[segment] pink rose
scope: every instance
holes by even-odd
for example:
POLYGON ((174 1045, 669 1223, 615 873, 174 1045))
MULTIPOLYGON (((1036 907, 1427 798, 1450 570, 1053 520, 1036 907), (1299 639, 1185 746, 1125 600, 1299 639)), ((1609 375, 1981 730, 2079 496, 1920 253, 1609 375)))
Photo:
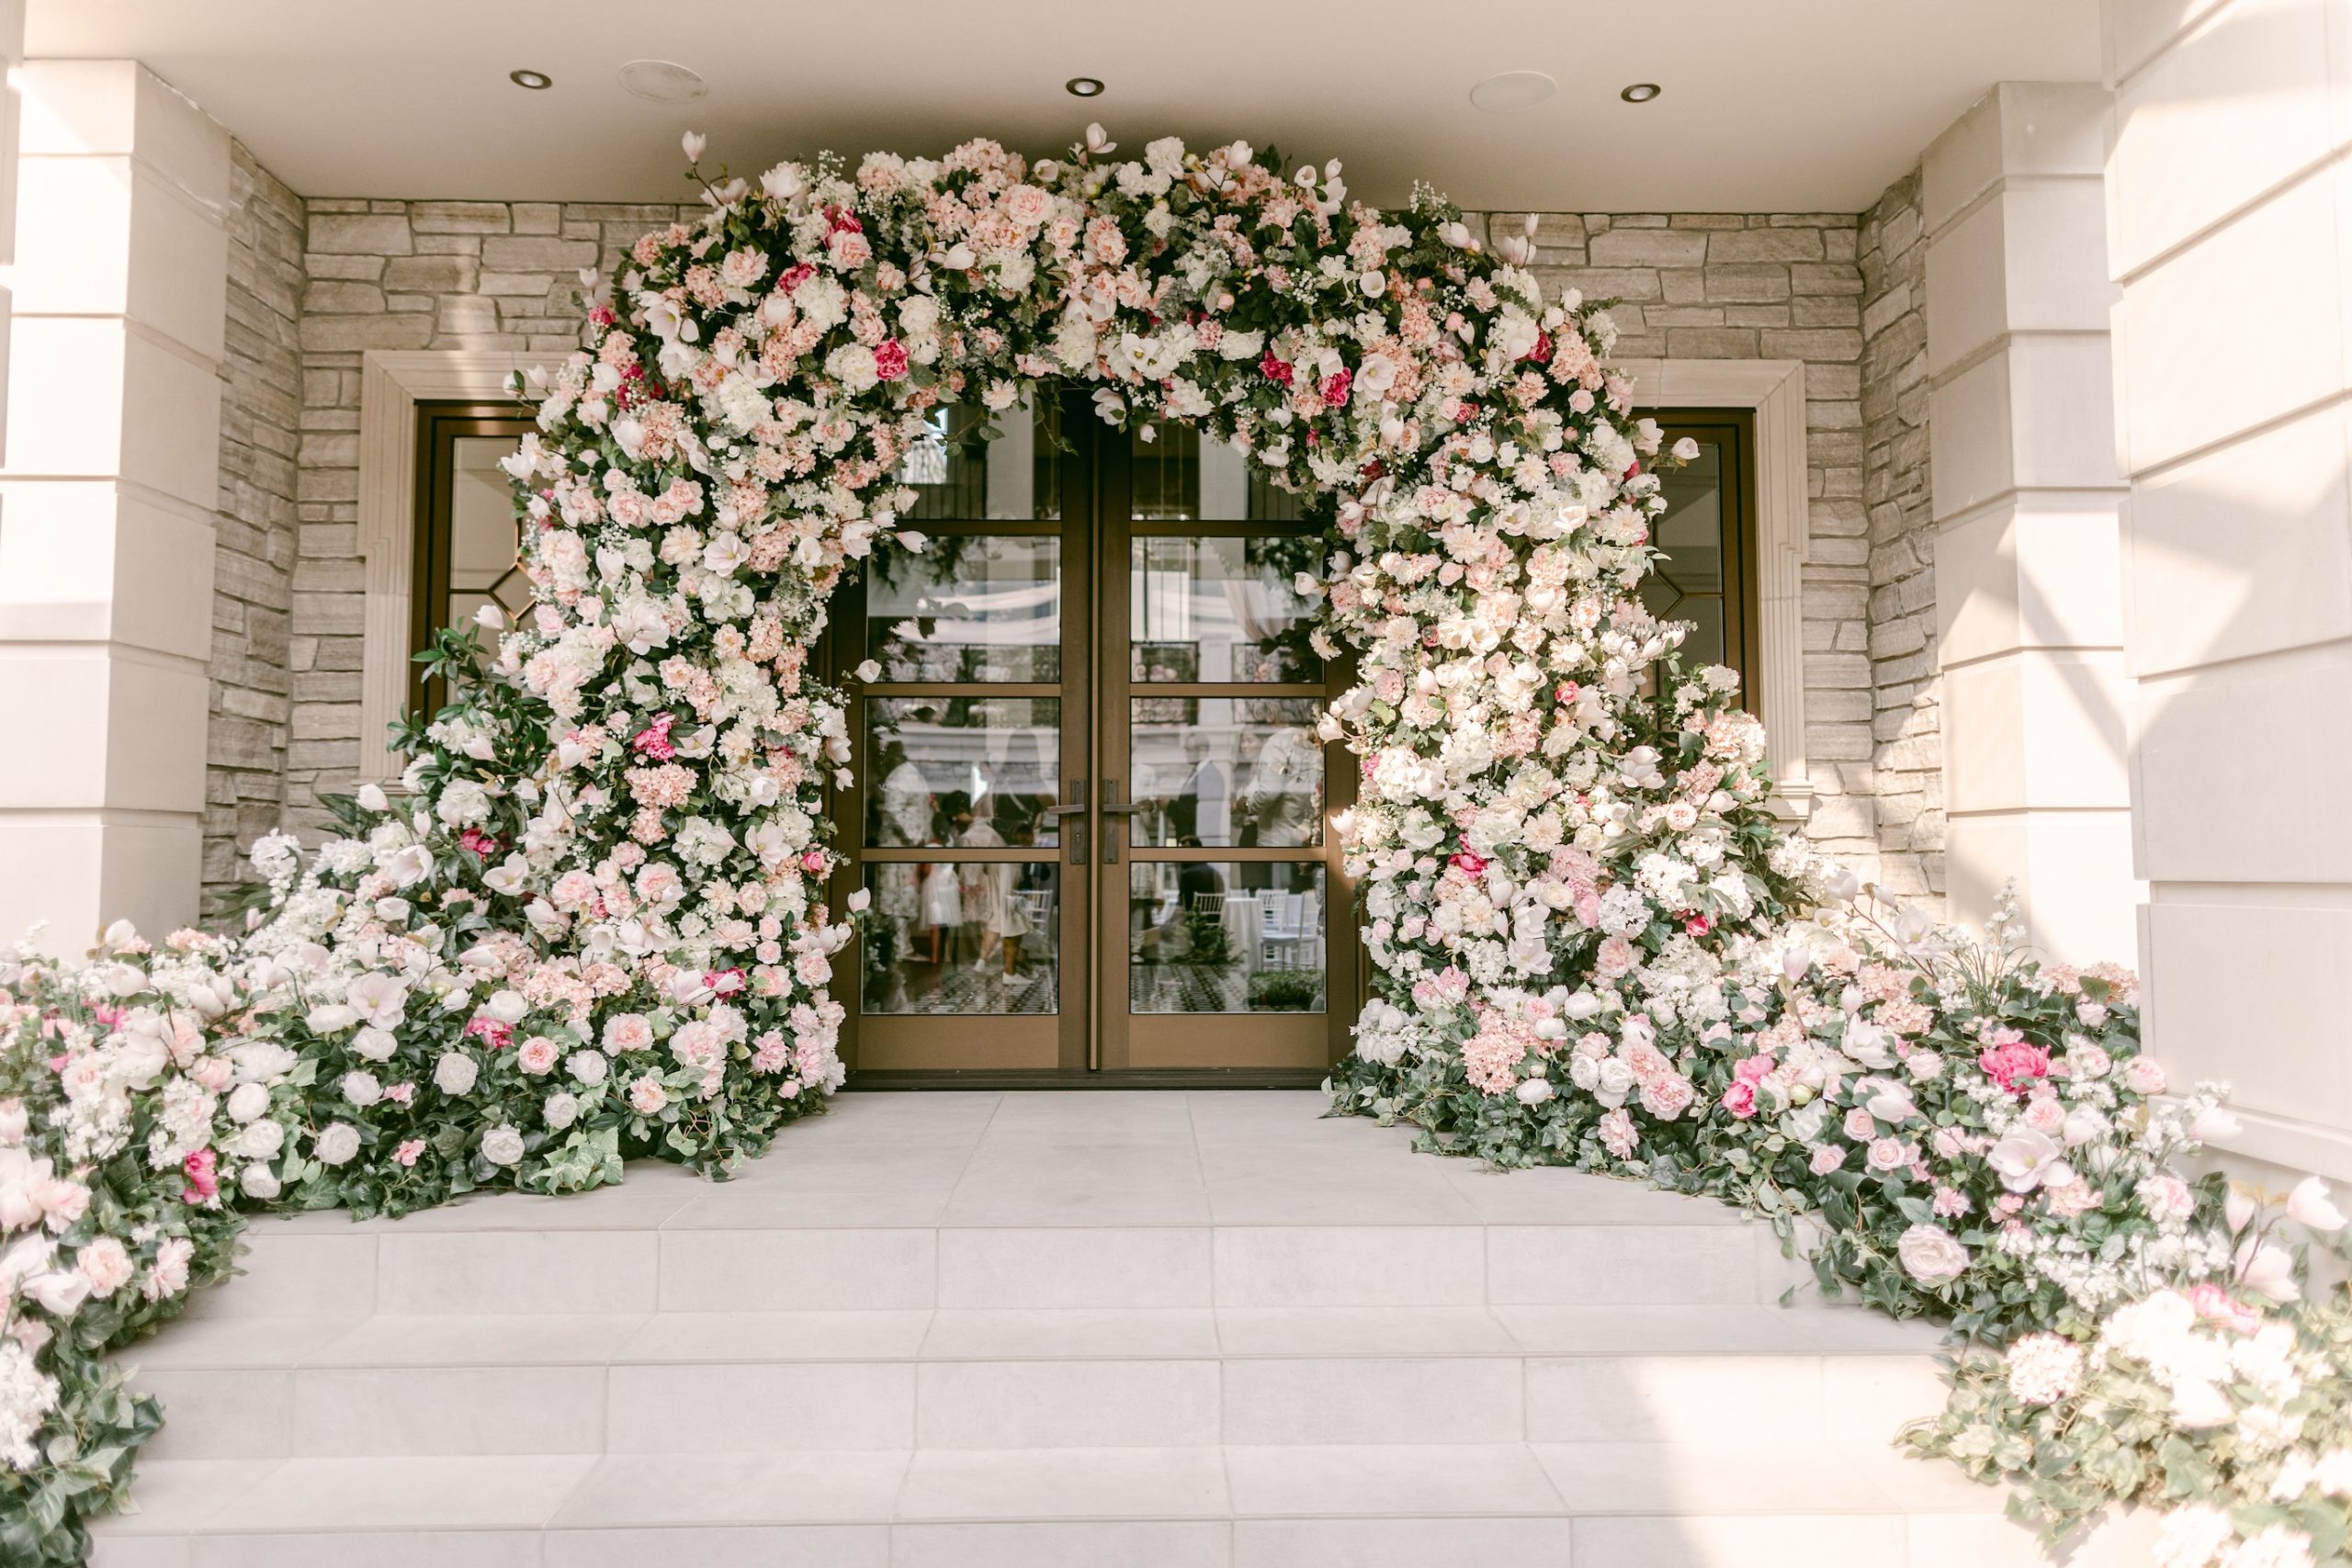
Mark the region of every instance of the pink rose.
POLYGON ((2159 1064, 2147 1056, 2134 1056, 2126 1063, 2123 1071, 2124 1083, 2132 1092, 2146 1097, 2163 1093, 2166 1086, 2166 1075, 2159 1064))
POLYGON ((560 1055, 560 1048, 552 1039, 545 1036, 533 1036, 525 1042, 518 1055, 518 1065, 526 1074, 542 1075, 551 1070, 560 1055))
POLYGON ((1752 1118, 1757 1111, 1757 1096, 1753 1084, 1743 1080, 1736 1080, 1725 1089, 1720 1102, 1732 1116, 1743 1120, 1752 1118))
POLYGON ((208 1146, 186 1156, 181 1166, 188 1183, 182 1195, 183 1201, 193 1204, 212 1201, 218 1194, 217 1153, 208 1146))
POLYGON ((1814 1175, 1826 1175, 1841 1168, 1847 1157, 1846 1150, 1833 1145, 1823 1145, 1813 1148, 1808 1167, 1814 1175))
POLYGON ((667 1103, 668 1096, 664 1087, 658 1078, 649 1075, 638 1078, 629 1086, 628 1098, 632 1108, 643 1116, 658 1113, 667 1103))
POLYGON ((2012 1093, 2023 1094, 2032 1082, 2048 1077, 2051 1058, 2048 1050, 2014 1037, 2014 1032, 2003 1031, 2012 1036, 1986 1048, 1979 1056, 1980 1068, 2005 1089, 2012 1093))

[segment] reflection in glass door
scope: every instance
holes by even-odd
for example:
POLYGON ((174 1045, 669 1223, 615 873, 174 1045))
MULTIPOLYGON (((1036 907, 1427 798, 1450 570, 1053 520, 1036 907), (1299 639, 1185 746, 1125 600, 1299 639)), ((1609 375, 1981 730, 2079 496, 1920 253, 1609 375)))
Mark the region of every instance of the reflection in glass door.
POLYGON ((873 912, 855 978, 843 977, 853 1062, 859 1072, 1322 1068, 1343 1046, 1356 1000, 1352 921, 1326 812, 1352 797, 1352 769, 1329 780, 1315 726, 1336 677, 1307 642, 1308 605, 1291 585, 1315 565, 1321 534, 1287 496, 1252 480, 1241 455, 1167 428, 1150 444, 1099 427, 1082 405, 1023 416, 981 452, 962 450, 945 416, 938 445, 903 470, 923 498, 913 513, 932 541, 924 555, 881 561, 840 606, 835 656, 843 668, 872 658, 881 674, 854 690, 859 781, 840 807, 856 883, 871 893, 873 912))
POLYGON ((1102 632, 1096 675, 1103 789, 1119 791, 1124 825, 1106 819, 1101 895, 1105 911, 1125 905, 1125 930, 1104 942, 1102 1063, 1114 1068, 1322 1067, 1353 1011, 1352 944, 1329 939, 1351 926, 1344 907, 1332 918, 1340 865, 1324 827, 1331 795, 1316 726, 1332 675, 1307 640, 1312 607, 1292 585, 1317 567, 1323 530, 1302 517, 1294 499, 1254 479, 1241 453, 1200 441, 1191 429, 1161 428, 1152 442, 1129 437, 1126 465, 1106 467, 1102 632), (1110 563, 1125 566, 1121 592, 1110 563))

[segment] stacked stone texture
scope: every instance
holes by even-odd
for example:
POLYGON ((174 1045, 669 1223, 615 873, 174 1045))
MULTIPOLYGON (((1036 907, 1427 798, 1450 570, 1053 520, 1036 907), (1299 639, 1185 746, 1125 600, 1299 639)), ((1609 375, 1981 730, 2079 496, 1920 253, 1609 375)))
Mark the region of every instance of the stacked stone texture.
MULTIPOLYGON (((1858 868, 1875 869, 1879 847, 1873 799, 1869 556, 1861 386, 1863 278, 1857 264, 1858 220, 1842 214, 1544 214, 1537 215, 1535 268, 1550 288, 1577 288, 1589 298, 1614 299, 1623 358, 1795 359, 1805 365, 1810 547, 1802 570, 1806 751, 1817 794, 1806 829, 1826 850, 1858 868)), ((1526 214, 1497 213, 1488 217, 1488 232, 1497 238, 1522 231, 1526 214)))
POLYGON ((241 848, 277 826, 284 814, 289 723, 299 696, 288 666, 291 598, 299 555, 297 500, 303 372, 299 339, 306 226, 305 203, 237 144, 232 144, 232 209, 227 219, 228 272, 220 434, 220 491, 215 521, 215 581, 202 870, 208 906, 245 874, 241 848))
POLYGON ((580 269, 610 266, 617 254, 644 231, 681 215, 677 206, 517 202, 314 199, 311 204, 300 340, 303 378, 300 511, 301 553, 294 586, 291 663, 297 701, 287 760, 287 818, 293 828, 317 826, 319 793, 350 788, 358 762, 364 604, 363 564, 357 550, 358 436, 362 356, 369 349, 492 349, 563 354, 578 344, 580 269))
POLYGON ((1916 172, 1893 185, 1861 219, 1859 261, 1863 283, 1861 406, 1869 551, 1869 649, 1872 694, 1871 785, 1875 797, 1882 880, 1893 892, 1942 896, 1944 799, 1938 666, 1933 525, 1930 507, 1924 234, 1919 175, 1916 172))
MULTIPOLYGON (((1924 389, 1914 367, 1881 400, 1910 419, 1901 432, 1866 430, 1865 313, 1887 297, 1860 265, 1864 220, 1847 214, 1544 214, 1538 215, 1536 265, 1548 284, 1618 299, 1625 357, 1792 358, 1806 363, 1810 549, 1804 570, 1807 750, 1819 793, 1809 830, 1835 854, 1895 882, 1930 875, 1940 807, 1935 795, 1932 684, 1905 672, 1933 668, 1901 650, 1907 629, 1880 648, 1871 622, 1878 604, 1923 604, 1932 638, 1932 582, 1917 552, 1909 570, 1878 572, 1880 551, 1905 529, 1879 537, 1873 508, 1891 499, 1898 517, 1925 516, 1924 389), (1877 807, 1883 780, 1905 797, 1885 818, 1877 807), (1917 733, 1899 722, 1925 714, 1924 762, 1917 733), (1900 701, 1894 734, 1877 728, 1900 701)), ((561 354, 576 344, 578 268, 605 266, 641 232, 686 210, 673 206, 312 199, 301 316, 300 557, 293 583, 290 670, 295 703, 285 759, 287 822, 315 826, 319 792, 350 787, 357 763, 363 601, 356 519, 360 361, 367 349, 480 348, 561 354)), ((1910 294, 1898 328, 1876 318, 1871 338, 1918 331, 1916 181, 1901 266, 1910 294)), ((1492 233, 1518 233, 1522 214, 1492 214, 1492 233)))

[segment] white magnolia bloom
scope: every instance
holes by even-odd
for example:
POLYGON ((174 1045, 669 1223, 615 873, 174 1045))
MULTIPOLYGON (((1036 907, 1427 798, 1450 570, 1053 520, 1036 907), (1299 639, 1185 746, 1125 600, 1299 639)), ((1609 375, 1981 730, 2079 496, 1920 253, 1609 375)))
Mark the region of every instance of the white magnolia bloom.
POLYGON ((2346 1218, 2331 1198, 2327 1186, 2316 1176, 2303 1178, 2290 1193, 2287 1211, 2294 1220, 2312 1230, 2325 1234, 2332 1234, 2343 1228, 2346 1218))

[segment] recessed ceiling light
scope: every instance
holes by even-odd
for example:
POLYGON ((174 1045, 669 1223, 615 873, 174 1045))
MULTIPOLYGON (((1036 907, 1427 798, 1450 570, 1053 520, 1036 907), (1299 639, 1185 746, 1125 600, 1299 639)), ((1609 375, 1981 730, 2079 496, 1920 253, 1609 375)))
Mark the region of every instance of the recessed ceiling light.
POLYGON ((1468 95, 1475 107, 1490 113, 1510 113, 1530 108, 1551 97, 1557 87, 1553 76, 1535 71, 1513 71, 1491 76, 1475 85, 1468 95))
POLYGON ((1073 96, 1084 98, 1101 96, 1105 90, 1104 85, 1100 79, 1081 76, 1070 78, 1065 85, 1066 91, 1073 96))
POLYGON ((669 103, 690 102, 703 97, 707 90, 706 80, 694 70, 673 62, 641 58, 626 63, 617 73, 618 83, 631 95, 652 101, 669 103))
POLYGON ((1655 83, 1636 83, 1624 87, 1619 95, 1623 101, 1635 104, 1646 103, 1659 97, 1663 88, 1655 83))
POLYGON ((531 90, 545 90, 552 86, 552 78, 545 73, 528 69, 518 69, 510 73, 509 78, 514 85, 531 90))

